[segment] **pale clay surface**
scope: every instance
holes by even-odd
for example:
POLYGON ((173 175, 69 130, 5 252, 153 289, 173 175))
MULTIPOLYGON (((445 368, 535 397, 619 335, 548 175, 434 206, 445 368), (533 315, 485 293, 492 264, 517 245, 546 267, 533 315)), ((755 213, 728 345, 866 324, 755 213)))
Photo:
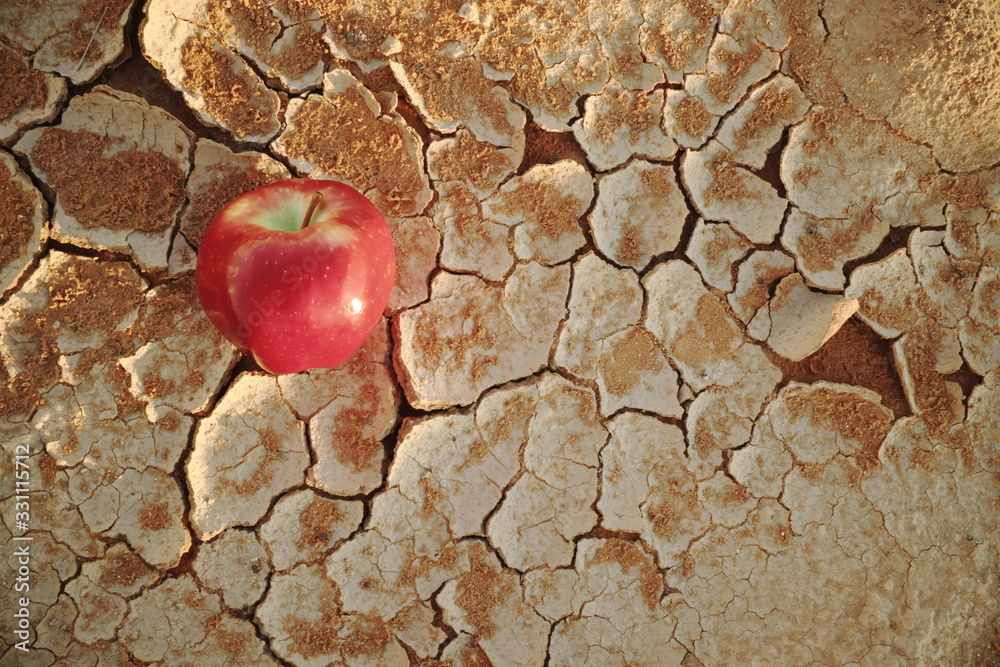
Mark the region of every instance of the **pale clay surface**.
POLYGON ((239 529, 231 529, 224 532, 201 549, 193 564, 193 568, 199 579, 207 589, 220 591, 226 605, 234 609, 250 608, 264 593, 268 568, 268 559, 263 547, 252 532, 239 529))
POLYGON ((275 378, 261 375, 243 375, 215 408, 211 416, 202 421, 195 436, 195 446, 186 465, 192 500, 192 525, 201 539, 208 539, 231 526, 255 524, 266 512, 274 498, 283 491, 302 483, 308 460, 302 424, 296 421, 291 411, 283 402, 275 378))
MULTIPOLYGON (((120 2, 108 10, 75 0, 38 12, 24 0, 0 8, 0 33, 28 97, 0 97, 4 210, 0 212, 0 376, 0 544, 31 544, 31 653, 16 649, 13 615, 0 617, 0 663, 16 665, 225 664, 319 666, 490 665, 980 665, 996 661, 1000 472, 1000 144, 996 139, 997 24, 986 4, 886 7, 855 2, 639 2, 418 4, 390 12, 376 2, 254 3, 207 0, 120 2), (193 273, 203 230, 226 199, 288 176, 339 179, 365 191, 386 215, 397 249, 397 279, 385 316, 359 352, 341 367, 278 377, 262 374, 211 327, 198 304, 193 273), (83 191, 41 168, 39 144, 70 133, 51 165, 107 168, 122 153, 170 165, 172 201, 152 233, 81 222, 67 212, 83 191), (111 68, 129 38, 158 73, 111 68), (15 472, 30 472, 30 522, 19 526, 15 472), (80 166, 88 145, 104 146, 100 161, 80 166)), ((119 180, 83 196, 112 219, 119 180)), ((0 565, 6 582, 18 575, 13 556, 0 565)))
MULTIPOLYGON (((199 139, 195 146, 193 167, 186 185, 189 204, 181 216, 179 229, 188 242, 196 247, 200 245, 205 229, 210 220, 204 219, 213 214, 205 209, 199 202, 210 197, 219 189, 227 187, 227 180, 258 176, 262 182, 270 182, 291 177, 287 167, 269 155, 253 151, 235 152, 223 145, 209 139, 199 139)), ((230 194, 234 197, 242 193, 243 187, 230 194)))
MULTIPOLYGON (((185 178, 190 168, 191 133, 169 114, 137 97, 99 86, 89 94, 73 98, 56 127, 65 132, 92 132, 108 137, 112 144, 99 157, 106 160, 123 151, 132 150, 142 153, 156 153, 175 163, 179 178, 185 178)), ((174 209, 160 212, 163 218, 139 223, 162 228, 160 232, 114 229, 89 223, 81 223, 63 204, 57 195, 51 223, 51 232, 54 239, 77 244, 86 248, 118 250, 132 255, 141 267, 147 269, 166 268, 172 230, 177 222, 181 200, 174 209)), ((33 151, 47 130, 36 128, 26 133, 13 148, 15 152, 28 157, 39 176, 51 187, 46 172, 35 165, 33 151)), ((111 201, 104 202, 99 199, 87 204, 96 207, 113 205, 111 201)))
POLYGON ((28 230, 28 236, 21 247, 15 247, 13 256, 8 257, 0 266, 0 294, 5 294, 25 272, 31 263, 40 254, 43 235, 47 236, 48 206, 41 194, 20 168, 13 156, 5 152, 0 152, 0 174, 19 191, 25 194, 28 201, 28 208, 25 219, 18 219, 16 222, 28 230))
POLYGON ((598 196, 589 220, 597 248, 608 258, 617 264, 642 271, 655 256, 674 250, 679 242, 689 209, 676 179, 673 169, 641 160, 631 162, 621 170, 605 175, 598 180, 598 196))
POLYGON ((22 130, 29 128, 37 124, 51 122, 58 114, 67 95, 67 87, 66 80, 62 77, 32 69, 26 59, 21 62, 26 71, 41 78, 44 83, 44 100, 39 104, 33 105, 22 103, 17 108, 8 110, 6 115, 0 117, 0 144, 8 145, 16 139, 22 130))
POLYGON ((681 162, 681 172, 682 178, 699 213, 707 220, 731 223, 734 229, 742 234, 753 243, 769 244, 779 231, 787 205, 786 200, 780 197, 773 186, 733 160, 732 154, 719 141, 713 141, 700 151, 688 151, 681 162))
POLYGON ((124 29, 135 3, 131 1, 118 3, 107 11, 94 12, 84 0, 70 0, 51 7, 42 13, 32 3, 11 3, 0 12, 0 32, 10 41, 32 54, 34 68, 43 72, 51 72, 77 85, 90 82, 121 54, 125 46, 124 29), (68 24, 74 24, 75 30, 61 29, 68 24))

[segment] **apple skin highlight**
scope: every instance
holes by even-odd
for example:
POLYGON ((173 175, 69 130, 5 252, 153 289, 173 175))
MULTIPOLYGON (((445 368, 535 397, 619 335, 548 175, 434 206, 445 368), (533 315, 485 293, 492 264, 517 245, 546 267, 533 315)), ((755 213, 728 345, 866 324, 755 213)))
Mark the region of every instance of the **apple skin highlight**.
POLYGON ((268 184, 234 199, 213 219, 200 246, 196 268, 198 296, 211 322, 231 343, 252 356, 263 369, 275 374, 289 374, 313 368, 332 368, 346 361, 364 342, 382 316, 395 279, 395 252, 389 227, 376 207, 356 189, 333 180, 291 179, 268 184))

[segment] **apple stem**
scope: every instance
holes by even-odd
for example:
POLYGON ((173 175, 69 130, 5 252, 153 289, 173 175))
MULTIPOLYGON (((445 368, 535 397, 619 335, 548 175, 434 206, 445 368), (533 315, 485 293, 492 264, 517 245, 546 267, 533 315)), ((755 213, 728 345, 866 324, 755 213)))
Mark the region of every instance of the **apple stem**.
POLYGON ((311 201, 300 229, 305 229, 310 223, 314 213, 323 197, 322 193, 317 191, 313 193, 311 201))

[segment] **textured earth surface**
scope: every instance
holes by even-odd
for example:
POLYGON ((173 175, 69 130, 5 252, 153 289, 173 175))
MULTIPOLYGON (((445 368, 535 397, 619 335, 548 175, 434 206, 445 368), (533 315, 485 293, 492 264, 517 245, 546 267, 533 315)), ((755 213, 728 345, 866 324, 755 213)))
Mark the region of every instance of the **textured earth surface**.
POLYGON ((7 0, 0 8, 0 533, 3 579, 0 660, 4 665, 584 666, 843 665, 997 665, 1000 661, 1000 29, 994 1, 731 0, 410 0, 394 8, 373 0, 7 0), (244 191, 293 175, 342 180, 365 192, 389 219, 399 258, 396 286, 383 320, 365 346, 342 367, 277 377, 263 372, 217 334, 199 309, 192 272, 204 229, 223 204, 244 191))

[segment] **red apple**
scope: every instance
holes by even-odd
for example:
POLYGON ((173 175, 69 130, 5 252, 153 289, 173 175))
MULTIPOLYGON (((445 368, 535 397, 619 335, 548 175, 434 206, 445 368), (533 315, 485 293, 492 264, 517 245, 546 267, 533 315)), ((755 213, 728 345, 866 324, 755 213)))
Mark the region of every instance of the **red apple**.
POLYGON ((395 253, 388 225, 373 204, 353 187, 330 180, 291 179, 266 185, 232 200, 213 220, 205 234, 197 257, 196 278, 199 297, 210 320, 227 339, 252 356, 263 369, 276 374, 293 373, 312 368, 329 368, 342 364, 360 347, 376 325, 388 301, 394 280, 395 253))

